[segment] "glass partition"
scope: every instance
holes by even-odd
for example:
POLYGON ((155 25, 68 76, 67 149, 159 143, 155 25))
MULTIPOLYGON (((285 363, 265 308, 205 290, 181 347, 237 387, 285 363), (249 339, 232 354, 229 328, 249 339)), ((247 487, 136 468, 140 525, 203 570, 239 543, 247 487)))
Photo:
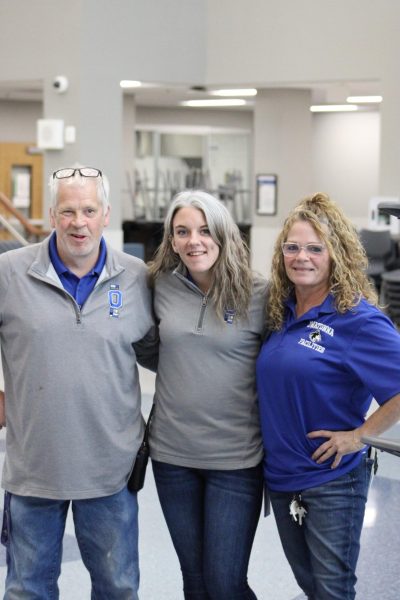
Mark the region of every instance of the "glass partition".
POLYGON ((206 190, 218 196, 227 206, 237 223, 249 224, 251 220, 250 153, 251 135, 246 131, 208 131, 203 133, 138 130, 136 134, 136 141, 134 189, 131 194, 135 218, 154 221, 162 220, 173 196, 179 191, 189 188, 198 188, 206 190))

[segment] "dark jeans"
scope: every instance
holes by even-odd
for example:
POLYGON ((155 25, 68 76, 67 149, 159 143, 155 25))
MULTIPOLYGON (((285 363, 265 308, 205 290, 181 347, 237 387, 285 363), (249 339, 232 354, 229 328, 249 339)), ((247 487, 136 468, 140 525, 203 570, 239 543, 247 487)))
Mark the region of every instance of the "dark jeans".
POLYGON ((271 502, 274 512, 283 549, 299 585, 310 600, 353 600, 355 596, 355 584, 357 579, 355 573, 360 547, 360 539, 371 473, 372 460, 365 457, 356 469, 326 484, 303 491, 301 495, 307 509, 307 513, 301 526, 294 522, 289 512, 289 506, 293 493, 270 492, 271 502))
POLYGON ((234 470, 205 470, 182 467, 156 461, 152 461, 158 493, 162 508, 182 570, 184 586, 184 596, 186 600, 255 600, 256 596, 247 584, 247 572, 250 554, 259 517, 262 501, 263 482, 261 465, 253 468, 234 470))

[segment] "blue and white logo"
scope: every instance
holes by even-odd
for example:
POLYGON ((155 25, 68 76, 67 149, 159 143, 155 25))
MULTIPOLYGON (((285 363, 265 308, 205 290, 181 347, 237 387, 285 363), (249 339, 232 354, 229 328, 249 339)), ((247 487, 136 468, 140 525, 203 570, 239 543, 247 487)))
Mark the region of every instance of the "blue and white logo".
POLYGON ((116 284, 109 286, 112 288, 108 291, 109 311, 109 315, 113 317, 119 317, 120 311, 123 304, 123 300, 122 293, 118 288, 120 287, 116 284))
POLYGON ((234 321, 234 319, 236 311, 231 309, 225 309, 224 316, 224 321, 228 324, 232 324, 234 321))

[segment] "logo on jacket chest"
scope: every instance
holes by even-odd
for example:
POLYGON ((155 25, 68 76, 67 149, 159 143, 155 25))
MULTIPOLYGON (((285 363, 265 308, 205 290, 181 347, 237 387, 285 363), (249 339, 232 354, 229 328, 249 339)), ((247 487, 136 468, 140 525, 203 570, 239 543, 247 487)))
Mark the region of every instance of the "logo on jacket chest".
POLYGON ((111 284, 108 292, 109 310, 109 316, 111 317, 118 318, 123 304, 123 300, 122 293, 119 289, 119 284, 111 284))
POLYGON ((225 309, 224 314, 224 321, 228 324, 233 324, 236 311, 232 309, 225 309))

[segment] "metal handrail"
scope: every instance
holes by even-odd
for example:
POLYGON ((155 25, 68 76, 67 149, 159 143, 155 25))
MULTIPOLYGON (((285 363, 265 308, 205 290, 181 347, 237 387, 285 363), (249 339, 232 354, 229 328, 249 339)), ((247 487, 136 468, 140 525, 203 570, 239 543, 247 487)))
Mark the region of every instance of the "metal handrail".
POLYGON ((16 239, 24 246, 30 245, 29 244, 29 242, 16 230, 14 226, 10 224, 8 220, 0 213, 0 222, 4 227, 6 229, 13 235, 15 239, 16 239))
POLYGON ((362 443, 372 446, 378 449, 395 455, 400 457, 400 440, 397 439, 385 438, 378 436, 363 436, 361 439, 362 443))
MULTIPOLYGON (((28 235, 34 236, 37 238, 47 236, 50 232, 36 227, 30 223, 30 222, 12 203, 7 197, 4 193, 0 192, 0 204, 7 210, 15 217, 16 217, 23 227, 28 235)), ((8 227, 6 228, 10 231, 8 227)))

